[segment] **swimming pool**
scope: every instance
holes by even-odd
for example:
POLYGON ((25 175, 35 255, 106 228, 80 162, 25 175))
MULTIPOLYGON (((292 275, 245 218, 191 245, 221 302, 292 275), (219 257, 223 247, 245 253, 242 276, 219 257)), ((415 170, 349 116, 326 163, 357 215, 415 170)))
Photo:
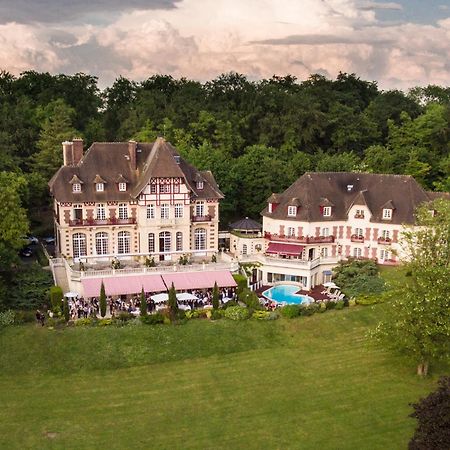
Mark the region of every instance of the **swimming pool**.
POLYGON ((277 285, 263 292, 263 296, 278 303, 297 304, 310 304, 313 300, 312 298, 306 295, 300 295, 295 293, 301 289, 297 286, 293 285, 277 285))

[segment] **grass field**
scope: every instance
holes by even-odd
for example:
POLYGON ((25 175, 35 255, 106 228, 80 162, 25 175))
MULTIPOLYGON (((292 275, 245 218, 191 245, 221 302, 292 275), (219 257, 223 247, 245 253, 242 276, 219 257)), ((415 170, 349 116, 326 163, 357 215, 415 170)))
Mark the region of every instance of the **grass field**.
POLYGON ((290 320, 267 322, 243 322, 195 320, 180 326, 142 326, 119 328, 75 328, 59 331, 38 328, 33 325, 8 328, 0 332, 0 448, 117 449, 144 448, 171 449, 290 449, 405 449, 414 427, 408 404, 433 389, 437 377, 445 368, 437 369, 429 379, 423 380, 415 376, 413 366, 366 343, 365 332, 383 313, 383 304, 372 307, 358 307, 290 320))

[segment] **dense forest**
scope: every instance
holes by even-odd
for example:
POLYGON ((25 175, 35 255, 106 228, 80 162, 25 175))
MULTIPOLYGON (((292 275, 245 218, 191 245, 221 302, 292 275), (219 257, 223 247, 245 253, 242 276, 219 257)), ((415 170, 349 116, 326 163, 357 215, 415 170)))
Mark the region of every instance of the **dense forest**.
MULTIPOLYGON (((237 73, 224 74, 206 83, 160 75, 153 76, 140 83, 121 77, 110 87, 100 91, 96 77, 80 73, 72 76, 27 71, 16 77, 4 71, 0 73, 0 187, 3 191, 2 208, 20 198, 34 232, 50 232, 51 215, 48 211, 49 200, 47 182, 62 162, 61 141, 81 136, 88 147, 93 141, 121 141, 131 139, 151 141, 160 134, 176 146, 182 155, 199 168, 212 170, 226 197, 221 208, 222 228, 231 220, 246 215, 257 219, 267 197, 273 192, 280 192, 306 171, 356 171, 407 174, 412 175, 429 190, 450 190, 450 88, 437 86, 417 87, 406 93, 397 90, 381 91, 376 83, 362 80, 354 74, 341 73, 334 81, 317 74, 302 82, 289 76, 252 81, 237 73)), ((11 217, 11 223, 26 222, 26 218, 11 217)))

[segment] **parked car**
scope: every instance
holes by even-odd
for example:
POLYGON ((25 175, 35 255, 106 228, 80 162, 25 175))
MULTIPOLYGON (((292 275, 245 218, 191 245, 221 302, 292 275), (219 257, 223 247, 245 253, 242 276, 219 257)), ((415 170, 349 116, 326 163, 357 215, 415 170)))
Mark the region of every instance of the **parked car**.
POLYGON ((25 257, 31 257, 33 254, 33 250, 29 247, 24 247, 24 248, 20 250, 20 256, 25 257))
POLYGON ((23 236, 22 238, 26 243, 28 245, 35 245, 39 243, 39 242, 38 238, 34 236, 29 235, 27 236, 23 236))
POLYGON ((55 238, 53 236, 49 236, 44 238, 43 239, 44 243, 47 244, 55 244, 55 238))

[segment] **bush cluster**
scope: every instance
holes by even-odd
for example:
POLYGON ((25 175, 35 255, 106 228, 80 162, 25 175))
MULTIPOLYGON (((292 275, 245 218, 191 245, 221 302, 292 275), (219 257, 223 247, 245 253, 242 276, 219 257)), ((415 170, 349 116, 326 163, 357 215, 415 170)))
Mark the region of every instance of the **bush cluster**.
POLYGON ((0 328, 6 327, 14 324, 15 322, 15 315, 14 311, 10 310, 7 310, 3 312, 0 312, 0 328))
POLYGON ((318 303, 311 303, 308 305, 287 305, 281 308, 280 312, 283 317, 289 318, 293 318, 301 316, 310 316, 318 312, 322 313, 330 309, 335 309, 342 310, 345 306, 349 306, 348 302, 344 302, 344 299, 336 302, 331 301, 318 303))
POLYGON ((230 306, 232 307, 228 307, 225 311, 225 317, 228 319, 237 321, 249 319, 250 314, 249 310, 245 307, 239 306, 230 306))

